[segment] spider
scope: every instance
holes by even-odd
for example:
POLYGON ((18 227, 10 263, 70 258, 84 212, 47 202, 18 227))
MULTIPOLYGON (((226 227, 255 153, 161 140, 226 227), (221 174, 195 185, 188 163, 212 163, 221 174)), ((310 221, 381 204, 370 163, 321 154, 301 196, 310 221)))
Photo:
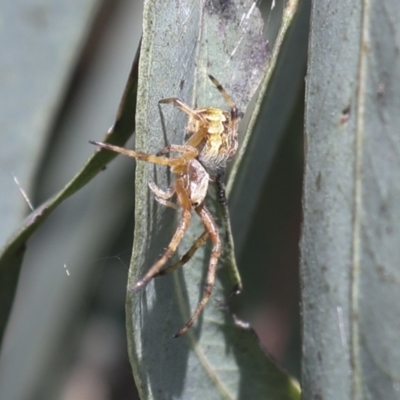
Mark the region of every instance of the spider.
POLYGON ((171 145, 156 155, 130 150, 109 144, 95 141, 89 142, 99 147, 155 164, 168 166, 176 176, 172 187, 165 192, 153 183, 148 185, 153 192, 157 201, 167 206, 181 209, 182 218, 167 248, 161 257, 152 265, 147 273, 137 282, 133 285, 132 290, 139 289, 149 282, 152 278, 172 272, 186 263, 200 246, 209 238, 213 244, 203 296, 191 317, 184 327, 175 334, 175 338, 185 333, 194 323, 208 302, 215 282, 216 269, 221 250, 221 243, 217 225, 204 203, 210 178, 203 165, 197 160, 198 150, 188 144, 182 145, 171 145), (190 224, 193 208, 202 220, 205 230, 201 236, 195 241, 191 248, 178 263, 169 267, 162 269, 175 252, 190 224), (177 153, 181 156, 168 158, 159 155, 170 152, 177 153), (173 197, 177 199, 177 204, 170 201, 173 197))
MULTIPOLYGON (((218 80, 211 75, 207 75, 219 91, 230 109, 229 112, 213 107, 193 109, 176 97, 163 99, 158 103, 167 104, 172 104, 188 115, 187 133, 189 137, 185 144, 197 149, 199 153, 198 158, 205 168, 215 175, 215 181, 218 192, 218 200, 223 208, 225 230, 227 235, 226 240, 231 253, 233 253, 233 243, 230 231, 229 212, 227 206, 227 202, 223 177, 227 161, 235 155, 238 147, 238 127, 240 119, 243 115, 218 80)), ((187 262, 193 255, 197 248, 201 246, 207 239, 207 230, 196 241, 190 250, 177 265, 176 268, 182 265, 183 261, 187 262)), ((237 294, 241 292, 242 286, 240 275, 237 269, 235 261, 231 261, 231 266, 232 278, 234 282, 233 294, 237 294)), ((170 152, 168 147, 167 147, 158 154, 170 152)))
MULTIPOLYGON (((218 171, 225 168, 226 161, 235 155, 238 147, 238 126, 241 114, 235 104, 222 86, 212 75, 208 75, 212 82, 220 92, 230 109, 230 112, 225 111, 218 108, 210 107, 197 109, 193 109, 177 98, 168 98, 160 100, 159 103, 163 103, 172 104, 184 112, 189 115, 187 130, 189 138, 185 144, 196 148, 199 152, 198 158, 203 165, 208 169, 212 171, 218 171)), ((164 150, 168 153, 168 147, 164 150)))

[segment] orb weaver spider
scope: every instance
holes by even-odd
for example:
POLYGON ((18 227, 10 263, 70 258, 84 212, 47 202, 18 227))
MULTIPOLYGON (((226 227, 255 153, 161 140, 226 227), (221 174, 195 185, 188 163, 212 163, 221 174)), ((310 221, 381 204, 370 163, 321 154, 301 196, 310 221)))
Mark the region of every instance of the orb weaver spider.
MULTIPOLYGON (((230 112, 214 107, 209 107, 193 109, 179 99, 175 97, 163 99, 158 102, 162 104, 172 104, 189 116, 187 127, 187 134, 189 137, 185 144, 195 148, 199 151, 198 159, 210 173, 215 173, 215 181, 217 188, 217 198, 223 209, 223 229, 226 234, 225 241, 227 244, 227 253, 234 254, 233 242, 230 225, 230 221, 224 182, 224 173, 227 161, 235 155, 238 147, 238 127, 240 119, 243 115, 238 109, 236 105, 218 80, 211 75, 207 75, 210 79, 222 96, 230 109, 230 112)), ((231 271, 231 275, 234 282, 233 294, 241 293, 242 287, 241 279, 234 258, 230 257, 231 271)), ((204 231, 189 251, 176 266, 177 268, 190 259, 198 248, 207 241, 207 231, 204 231)))
POLYGON ((215 282, 216 269, 221 250, 221 243, 217 225, 210 212, 204 204, 210 178, 204 167, 197 159, 198 150, 188 145, 171 145, 156 155, 130 150, 109 144, 95 141, 89 142, 99 147, 155 164, 168 166, 176 176, 172 187, 167 192, 161 189, 153 183, 148 185, 153 192, 157 201, 167 206, 181 209, 182 218, 167 248, 161 257, 151 266, 149 270, 132 288, 133 290, 141 288, 153 278, 162 275, 172 272, 187 262, 198 248, 209 238, 213 244, 203 296, 192 316, 182 329, 175 334, 175 338, 185 333, 194 323, 208 302, 215 282), (190 224, 192 209, 200 216, 206 231, 195 241, 192 247, 178 263, 169 267, 162 269, 175 252, 190 224), (170 152, 179 153, 180 156, 170 158, 159 156, 170 152), (178 204, 169 200, 175 196, 178 204))
MULTIPOLYGON (((89 142, 102 148, 155 164, 168 166, 176 176, 172 188, 166 191, 162 190, 154 183, 150 183, 149 187, 155 195, 156 200, 166 206, 181 210, 182 218, 167 248, 161 257, 151 266, 149 270, 132 288, 134 290, 142 287, 155 277, 171 273, 188 262, 199 247, 205 244, 208 238, 213 243, 203 296, 191 317, 184 327, 174 335, 175 339, 185 333, 194 323, 208 302, 214 285, 217 265, 221 252, 221 242, 217 225, 214 219, 204 203, 207 194, 210 176, 206 168, 217 172, 217 182, 219 186, 220 196, 226 199, 219 172, 224 169, 227 160, 236 154, 238 143, 238 134, 239 112, 235 104, 218 81, 212 75, 208 76, 223 96, 230 109, 230 113, 220 109, 212 107, 197 109, 192 109, 177 98, 169 98, 158 101, 161 103, 171 103, 190 116, 187 127, 189 138, 184 145, 169 145, 155 155, 131 150, 105 143, 94 141, 89 142), (195 241, 192 246, 179 262, 166 268, 162 269, 175 252, 190 224, 193 208, 203 222, 205 230, 195 241), (162 155, 177 152, 180 156, 169 158, 162 155), (177 204, 169 201, 176 196, 177 204)), ((236 293, 242 289, 239 277, 236 293)))

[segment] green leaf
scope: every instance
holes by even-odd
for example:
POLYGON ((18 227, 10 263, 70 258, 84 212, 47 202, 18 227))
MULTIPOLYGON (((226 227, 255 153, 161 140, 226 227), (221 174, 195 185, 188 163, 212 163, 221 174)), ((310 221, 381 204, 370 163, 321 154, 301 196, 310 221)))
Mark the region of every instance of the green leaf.
POLYGON ((64 95, 65 86, 76 63, 76 56, 82 45, 82 40, 98 6, 98 0, 73 0, 67 3, 59 0, 43 4, 23 0, 17 3, 12 1, 2 2, 1 12, 2 16, 2 30, 0 36, 0 46, 2 54, 2 89, 0 95, 1 108, 0 121, 2 135, 0 179, 1 195, 0 219, 3 227, 0 231, 0 243, 4 243, 14 230, 19 226, 27 211, 27 205, 13 180, 13 175, 17 178, 26 192, 31 195, 35 168, 42 155, 55 114, 64 95))
POLYGON ((399 317, 400 292, 399 288, 400 232, 400 138, 399 133, 400 111, 400 3, 396 0, 365 2, 342 2, 320 1, 313 4, 307 87, 306 134, 306 170, 304 190, 304 221, 302 243, 303 325, 303 389, 305 398, 376 399, 399 399, 400 368, 399 317))
MULTIPOLYGON (((76 0, 69 2, 57 1, 47 4, 34 4, 28 1, 14 2, 3 2, 1 7, 2 21, 2 28, 0 36, 0 46, 2 50, 2 76, 0 96, 1 109, 0 122, 2 137, 2 145, 0 149, 0 218, 1 222, 0 241, 2 246, 11 234, 17 229, 27 212, 27 204, 13 179, 15 177, 30 197, 33 191, 32 184, 36 168, 46 144, 49 128, 54 123, 54 115, 64 95, 64 88, 74 66, 76 54, 81 46, 81 39, 97 8, 97 1, 93 0, 82 1, 76 0)), ((7 321, 25 247, 21 244, 14 249, 14 257, 9 258, 0 268, 0 341, 7 321)))
MULTIPOLYGON (((1 250, 0 255, 0 332, 2 337, 15 294, 16 286, 21 265, 27 241, 37 229, 61 203, 79 190, 101 171, 103 170, 106 164, 115 158, 116 154, 108 152, 98 152, 91 157, 79 173, 58 193, 29 215, 20 228, 1 250)), ((128 80, 115 123, 108 133, 106 139, 109 142, 119 145, 123 145, 133 133, 135 125, 134 114, 136 104, 137 86, 138 51, 130 76, 128 80)))
POLYGON ((253 220, 256 206, 260 199, 260 193, 287 127, 290 117, 294 111, 299 93, 304 85, 304 76, 306 68, 306 53, 304 49, 307 45, 310 8, 310 1, 304 1, 299 4, 299 9, 295 17, 292 8, 297 4, 289 2, 282 17, 282 24, 274 46, 274 52, 271 56, 269 67, 263 77, 249 121, 230 175, 227 190, 229 197, 229 205, 231 209, 240 211, 231 214, 232 226, 235 233, 235 244, 240 253, 249 232, 249 228, 253 220))
MULTIPOLYGON (((232 316, 222 308, 233 286, 223 259, 211 300, 195 325, 183 336, 177 339, 171 338, 186 322, 201 296, 209 258, 209 249, 201 248, 189 263, 175 273, 153 280, 145 289, 133 292, 129 289, 157 259, 167 245, 175 229, 176 211, 164 208, 154 200, 147 187, 148 182, 153 181, 162 188, 168 188, 172 178, 165 168, 138 161, 136 173, 136 217, 134 246, 128 283, 127 322, 129 351, 136 382, 142 398, 250 398, 299 399, 299 389, 296 383, 277 367, 264 353, 251 330, 237 326, 232 316)), ((198 1, 179 2, 179 8, 174 1, 158 2, 147 1, 145 5, 143 38, 139 80, 136 149, 150 153, 155 153, 170 143, 183 143, 187 117, 177 109, 163 105, 161 119, 157 101, 163 98, 177 96, 189 105, 226 107, 219 93, 206 76, 209 72, 219 80, 243 111, 256 88, 257 82, 265 72, 265 61, 245 56, 253 45, 265 50, 265 44, 260 35, 261 26, 257 9, 250 13, 253 2, 226 2, 227 8, 222 7, 220 2, 209 1, 204 8, 198 1), (240 18, 248 13, 250 20, 245 22, 255 29, 237 31, 240 18), (248 71, 253 71, 256 78, 252 79, 248 71)), ((182 252, 186 251, 203 230, 201 222, 194 215, 190 227, 181 245, 182 252)), ((296 9, 296 1, 289 4, 291 17, 296 9)), ((214 203, 208 198, 208 204, 215 215, 214 203)))

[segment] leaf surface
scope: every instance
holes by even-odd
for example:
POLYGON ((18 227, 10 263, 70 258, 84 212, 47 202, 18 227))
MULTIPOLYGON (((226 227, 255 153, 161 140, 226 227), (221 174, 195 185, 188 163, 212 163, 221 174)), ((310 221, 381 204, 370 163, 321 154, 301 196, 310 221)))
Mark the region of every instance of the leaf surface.
MULTIPOLYGON (((161 188, 168 188, 173 178, 164 168, 138 161, 136 173, 136 219, 134 247, 128 285, 127 322, 130 357, 137 385, 142 398, 200 398, 221 399, 252 398, 291 399, 299 398, 299 387, 265 355, 252 332, 236 325, 232 317, 221 308, 232 288, 226 263, 221 259, 218 277, 211 299, 196 323, 185 335, 177 339, 171 338, 186 322, 200 299, 209 260, 209 248, 199 249, 191 261, 180 270, 161 278, 154 279, 142 290, 132 292, 130 288, 158 258, 174 233, 176 214, 175 210, 165 208, 156 202, 146 186, 152 180, 161 188)), ((170 143, 184 143, 187 116, 171 106, 163 105, 161 117, 158 102, 161 98, 178 97, 189 105, 227 107, 219 93, 206 76, 210 73, 215 76, 243 111, 266 69, 267 54, 258 10, 252 7, 254 2, 185 1, 181 2, 149 2, 145 3, 143 42, 139 79, 136 149, 150 153, 155 153, 170 143), (241 18, 248 15, 247 25, 240 25, 241 18), (253 49, 259 57, 246 57, 253 49)), ((203 231, 202 223, 193 215, 191 225, 181 245, 182 255, 203 231)), ((209 197, 207 203, 215 216, 213 200, 209 197)))
MULTIPOLYGON (((115 158, 116 154, 109 152, 98 152, 92 156, 81 170, 61 191, 47 201, 41 206, 32 212, 14 235, 5 245, 0 252, 0 318, 1 324, 0 328, 1 335, 3 334, 14 297, 20 268, 22 263, 27 241, 38 228, 61 203, 79 190, 84 186, 103 169, 108 162, 115 158)), ((135 124, 134 117, 134 112, 136 105, 138 55, 137 55, 121 102, 116 121, 106 138, 109 142, 119 145, 123 145, 133 133, 135 124)))
POLYGON ((382 399, 399 398, 398 392, 400 379, 399 313, 400 295, 399 285, 400 235, 400 138, 399 134, 400 80, 399 28, 400 8, 399 1, 339 2, 314 2, 309 57, 306 122, 306 169, 304 193, 304 222, 302 242, 303 325, 303 388, 305 398, 382 399))

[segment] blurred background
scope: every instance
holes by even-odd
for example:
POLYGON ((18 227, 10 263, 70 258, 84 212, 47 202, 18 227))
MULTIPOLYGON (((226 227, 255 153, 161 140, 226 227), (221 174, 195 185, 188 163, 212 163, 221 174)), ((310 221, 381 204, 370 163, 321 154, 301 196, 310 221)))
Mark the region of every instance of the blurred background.
MULTIPOLYGON (((101 174, 56 210, 30 240, 22 268, 16 297, 0 356, 0 399, 135 399, 137 395, 127 354, 125 327, 125 296, 127 275, 133 238, 134 214, 134 160, 118 156, 101 174)), ((141 35, 143 2, 138 0, 8 1, 1 4, 3 20, 0 35, 2 73, 0 78, 2 107, 0 117, 3 138, 1 161, 1 246, 12 235, 31 210, 19 189, 24 190, 35 208, 65 186, 80 169, 94 150, 87 140, 101 140, 114 121, 117 109, 141 35)), ((268 352, 293 375, 300 377, 300 332, 298 267, 303 163, 303 106, 309 12, 309 1, 303 1, 282 53, 280 61, 244 161, 240 185, 234 187, 230 201, 230 208, 239 266, 245 290, 234 301, 233 310, 241 319, 251 322, 268 352)), ((260 4, 266 23, 266 35, 272 45, 281 17, 283 2, 278 0, 271 12, 271 2, 263 0, 260 4)), ((131 140, 125 147, 134 147, 131 140)))

